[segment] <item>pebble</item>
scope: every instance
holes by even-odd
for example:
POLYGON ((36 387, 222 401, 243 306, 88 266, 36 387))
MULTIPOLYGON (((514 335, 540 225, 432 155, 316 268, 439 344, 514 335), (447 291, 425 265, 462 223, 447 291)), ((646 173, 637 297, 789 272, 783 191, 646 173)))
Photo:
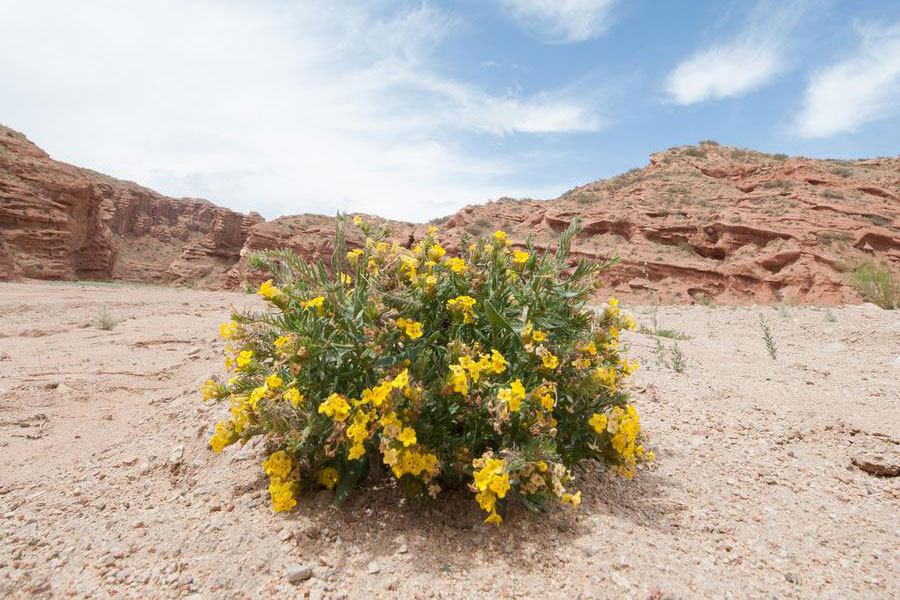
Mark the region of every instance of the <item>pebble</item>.
POLYGON ((381 568, 377 562, 373 560, 368 563, 367 572, 370 574, 376 574, 380 572, 381 568))
POLYGON ((184 454, 185 448, 183 444, 178 444, 172 448, 169 459, 171 463, 175 464, 180 463, 182 459, 184 454))
POLYGON ((402 554, 406 554, 408 552, 408 548, 406 544, 404 544, 400 546, 398 550, 398 553, 402 554))
POLYGON ((287 568, 286 576, 289 582, 296 583, 308 580, 313 575, 313 569, 311 565, 295 565, 287 568))

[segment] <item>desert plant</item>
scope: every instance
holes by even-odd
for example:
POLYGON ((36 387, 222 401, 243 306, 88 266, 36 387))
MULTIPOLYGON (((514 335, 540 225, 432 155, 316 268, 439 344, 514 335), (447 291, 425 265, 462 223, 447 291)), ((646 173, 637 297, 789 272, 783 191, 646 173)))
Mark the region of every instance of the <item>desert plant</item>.
POLYGON ((703 293, 702 292, 698 292, 691 295, 695 303, 705 306, 710 307, 714 306, 714 301, 703 293))
POLYGON ((701 140, 698 144, 698 145, 702 146, 704 145, 717 146, 721 145, 716 141, 711 139, 704 139, 706 140, 701 140))
POLYGON ((654 312, 651 318, 652 322, 652 326, 648 327, 642 324, 639 328, 639 333, 653 336, 676 340, 686 340, 690 339, 690 336, 676 330, 659 327, 658 318, 656 312, 654 312))
POLYGON ((502 522, 498 510, 514 499, 535 510, 555 499, 577 507, 582 495, 573 489, 572 470, 588 459, 612 466, 630 480, 639 461, 654 459, 641 443, 638 415, 624 390, 624 380, 638 365, 626 359, 618 332, 636 325, 613 298, 597 313, 585 304, 604 266, 584 261, 572 267, 567 259, 578 220, 562 234, 555 251, 538 252, 529 240, 522 248, 512 248, 504 231, 468 244, 459 256, 447 257, 432 226, 423 240, 411 250, 383 241, 386 234, 355 218, 366 237, 365 246, 345 251, 342 217, 338 219, 331 267, 307 262, 285 249, 253 255, 249 264, 274 276, 258 289, 269 305, 266 313, 235 314, 220 329, 227 341, 226 367, 237 371, 226 383, 206 382, 203 399, 229 400, 232 416, 216 426, 210 443, 214 452, 261 435, 269 457, 263 464, 270 481, 269 491, 275 511, 291 510, 299 493, 316 486, 335 490, 335 501, 340 504, 373 466, 383 464, 405 495, 437 498, 443 488, 468 487, 492 524, 502 522))
POLYGON ((830 169, 832 173, 841 177, 846 178, 852 174, 852 170, 848 167, 844 166, 837 166, 830 169))
POLYGON ((826 309, 823 317, 825 321, 831 323, 836 322, 836 318, 834 314, 830 309, 826 309))
POLYGON ((790 157, 786 154, 782 153, 776 153, 771 155, 773 159, 777 160, 782 162, 788 159, 790 157))
POLYGON ((671 357, 671 368, 679 373, 683 373, 686 367, 686 360, 677 342, 674 341, 670 349, 671 357))
POLYGON ((707 151, 705 148, 689 147, 683 152, 687 155, 694 157, 704 157, 707 155, 707 151))
POLYGON ((765 345, 772 360, 777 360, 777 346, 774 337, 768 322, 760 312, 759 317, 760 325, 762 332, 765 345))
POLYGON ((853 285, 864 299, 886 309, 891 310, 900 307, 900 291, 893 273, 887 266, 878 264, 870 260, 864 260, 851 273, 853 285))
POLYGON ((106 331, 110 331, 122 321, 110 312, 106 304, 102 304, 92 321, 92 325, 96 328, 106 331))

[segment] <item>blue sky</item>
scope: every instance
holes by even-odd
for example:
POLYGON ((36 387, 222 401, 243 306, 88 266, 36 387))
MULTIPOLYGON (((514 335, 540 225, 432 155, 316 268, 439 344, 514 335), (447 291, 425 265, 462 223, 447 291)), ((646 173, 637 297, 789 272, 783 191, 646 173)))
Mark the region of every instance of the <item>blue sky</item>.
POLYGON ((424 220, 500 196, 551 198, 576 185, 645 165, 649 153, 703 139, 770 152, 844 158, 897 154, 900 147, 900 1, 842 1, 458 0, 303 0, 159 0, 155 2, 0 0, 5 41, 0 60, 0 121, 22 131, 58 159, 136 181, 170 195, 202 197, 242 211, 258 210, 268 217, 306 212, 362 211, 405 220, 424 220))

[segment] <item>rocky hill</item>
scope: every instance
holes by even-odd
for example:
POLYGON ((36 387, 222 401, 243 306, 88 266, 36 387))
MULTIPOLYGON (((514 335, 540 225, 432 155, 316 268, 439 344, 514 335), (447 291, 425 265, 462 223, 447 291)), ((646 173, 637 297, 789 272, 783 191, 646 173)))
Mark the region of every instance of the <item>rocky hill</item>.
MULTIPOLYGON (((578 216, 585 225, 574 246, 575 255, 602 261, 618 254, 621 261, 607 272, 608 291, 644 301, 701 301, 705 298, 726 303, 787 301, 833 303, 860 301, 850 285, 847 270, 868 257, 900 271, 900 157, 851 161, 817 160, 766 154, 708 143, 674 148, 652 155, 648 167, 578 187, 551 201, 505 199, 467 208, 436 221, 446 246, 453 253, 464 237, 489 233, 498 227, 508 231, 515 245, 523 245, 530 234, 538 248, 546 247, 578 216)), ((143 187, 55 161, 17 132, 0 127, 0 278, 27 277, 49 279, 97 278, 191 284, 206 287, 236 287, 249 276, 244 251, 286 246, 311 259, 330 255, 334 218, 315 215, 289 216, 265 222, 257 214, 243 215, 202 200, 169 198, 143 187)), ((386 222, 399 243, 422 237, 427 224, 386 222)), ((361 244, 361 238, 351 231, 349 244, 361 244)))
POLYGON ((226 272, 235 264, 252 225, 263 220, 258 214, 244 215, 199 199, 173 199, 141 186, 53 160, 19 132, 0 126, 0 279, 25 278, 52 279, 107 279, 169 283, 187 283, 221 288, 226 272))

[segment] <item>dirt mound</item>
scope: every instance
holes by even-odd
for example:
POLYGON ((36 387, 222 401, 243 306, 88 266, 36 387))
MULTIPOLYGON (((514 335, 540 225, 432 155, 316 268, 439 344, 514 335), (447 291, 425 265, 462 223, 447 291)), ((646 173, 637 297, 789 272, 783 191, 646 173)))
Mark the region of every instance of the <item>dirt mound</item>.
MULTIPOLYGON (((465 207, 454 215, 435 220, 450 252, 457 250, 465 237, 506 229, 515 245, 522 247, 530 234, 538 248, 548 247, 576 217, 585 225, 574 246, 574 256, 596 260, 621 259, 607 274, 608 290, 626 298, 679 302, 707 298, 723 303, 769 302, 783 299, 826 304, 861 301, 848 284, 847 269, 870 257, 900 271, 900 157, 849 161, 790 158, 706 143, 700 146, 682 146, 652 155, 647 167, 576 188, 551 201, 501 199, 495 202, 465 207)), ((90 278, 189 284, 207 288, 236 287, 250 275, 245 256, 252 250, 287 247, 313 260, 330 256, 335 219, 318 215, 289 216, 265 223, 258 214, 243 215, 202 200, 168 198, 141 186, 55 161, 20 134, 0 126, 0 279, 27 277, 47 279, 90 278)), ((393 239, 404 244, 423 236, 427 225, 384 221, 391 227, 393 239)), ((352 231, 348 243, 361 244, 352 231)))

